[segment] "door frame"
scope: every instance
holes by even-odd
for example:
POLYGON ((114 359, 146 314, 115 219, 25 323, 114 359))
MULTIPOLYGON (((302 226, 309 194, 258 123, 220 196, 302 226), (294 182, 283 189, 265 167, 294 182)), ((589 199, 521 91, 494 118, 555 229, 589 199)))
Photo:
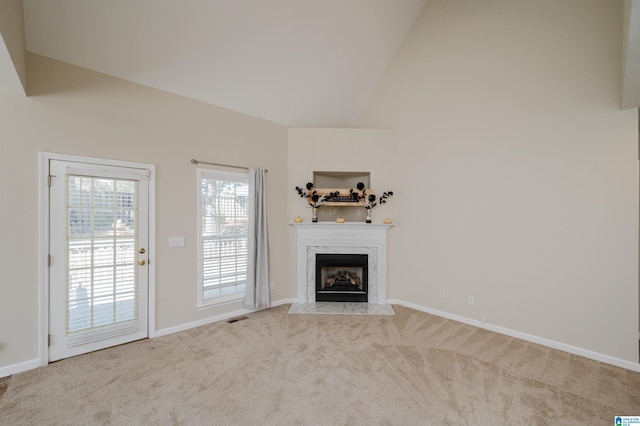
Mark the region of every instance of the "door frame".
POLYGON ((150 164, 64 154, 45 152, 39 152, 39 159, 39 249, 38 261, 39 267, 39 294, 38 301, 39 347, 40 365, 45 367, 49 362, 48 340, 49 332, 49 287, 50 283, 48 261, 50 241, 49 228, 50 203, 49 198, 49 165, 51 160, 67 161, 99 165, 149 170, 149 214, 148 223, 149 227, 148 264, 148 337, 153 339, 156 335, 155 323, 156 275, 155 263, 156 243, 156 190, 155 165, 150 164))

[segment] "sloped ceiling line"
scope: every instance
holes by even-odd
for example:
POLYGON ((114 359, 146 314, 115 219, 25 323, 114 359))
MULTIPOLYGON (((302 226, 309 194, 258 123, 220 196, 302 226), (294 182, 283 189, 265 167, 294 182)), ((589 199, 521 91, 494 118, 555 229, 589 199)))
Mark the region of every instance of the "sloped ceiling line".
MULTIPOLYGON (((26 82, 25 50, 82 67, 292 127, 350 127, 354 123, 423 7, 426 0, 285 0, 138 0, 134 1, 70 0, 3 0, 0 4, 0 89, 24 95, 26 82), (15 16, 24 12, 24 20, 15 16)), ((640 0, 624 0, 625 37, 623 49, 622 109, 640 107, 640 0)))
POLYGON ((426 0, 305 0, 191 0, 177 1, 159 0, 113 1, 81 0, 24 0, 27 50, 41 55, 292 127, 342 127, 351 125, 358 116, 422 8, 426 0))

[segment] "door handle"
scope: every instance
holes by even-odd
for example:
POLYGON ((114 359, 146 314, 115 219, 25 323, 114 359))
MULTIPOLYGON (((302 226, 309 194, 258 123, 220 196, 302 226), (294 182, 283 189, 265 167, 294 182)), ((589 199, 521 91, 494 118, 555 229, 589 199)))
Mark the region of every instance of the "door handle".
POLYGON ((143 259, 144 260, 139 260, 138 263, 140 266, 144 266, 146 263, 147 262, 143 259))
POLYGON ((145 248, 140 248, 139 251, 140 254, 144 254, 146 252, 145 248))

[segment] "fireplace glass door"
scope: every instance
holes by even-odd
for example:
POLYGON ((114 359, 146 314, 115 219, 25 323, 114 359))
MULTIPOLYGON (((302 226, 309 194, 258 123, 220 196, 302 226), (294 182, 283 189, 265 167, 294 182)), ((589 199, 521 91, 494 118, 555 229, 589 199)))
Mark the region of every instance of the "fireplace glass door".
POLYGON ((316 254, 316 302, 326 301, 339 302, 368 302, 368 256, 359 254, 316 254))

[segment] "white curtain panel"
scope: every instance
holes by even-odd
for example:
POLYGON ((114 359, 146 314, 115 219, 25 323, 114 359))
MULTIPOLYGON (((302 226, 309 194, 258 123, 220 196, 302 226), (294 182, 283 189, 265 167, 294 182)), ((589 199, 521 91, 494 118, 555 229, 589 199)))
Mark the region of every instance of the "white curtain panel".
POLYGON ((247 273, 247 284, 245 294, 245 308, 253 310, 262 310, 270 307, 269 283, 269 251, 266 206, 266 197, 265 170, 250 168, 249 173, 250 198, 249 203, 249 263, 247 273))

